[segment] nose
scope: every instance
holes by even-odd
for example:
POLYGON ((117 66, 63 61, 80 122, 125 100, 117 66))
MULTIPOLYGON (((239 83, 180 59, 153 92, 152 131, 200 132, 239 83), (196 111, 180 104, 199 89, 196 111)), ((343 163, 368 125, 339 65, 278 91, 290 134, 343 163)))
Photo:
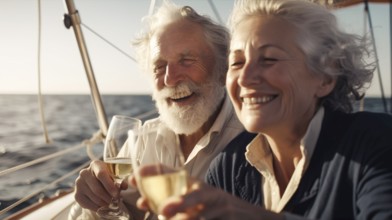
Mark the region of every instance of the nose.
POLYGON ((164 80, 165 86, 172 87, 176 86, 180 82, 184 79, 184 74, 178 66, 174 64, 168 64, 166 67, 165 77, 164 80))
POLYGON ((238 84, 241 86, 247 87, 255 84, 259 84, 261 80, 260 80, 262 72, 261 68, 257 68, 257 66, 251 63, 247 63, 241 70, 238 79, 238 84))

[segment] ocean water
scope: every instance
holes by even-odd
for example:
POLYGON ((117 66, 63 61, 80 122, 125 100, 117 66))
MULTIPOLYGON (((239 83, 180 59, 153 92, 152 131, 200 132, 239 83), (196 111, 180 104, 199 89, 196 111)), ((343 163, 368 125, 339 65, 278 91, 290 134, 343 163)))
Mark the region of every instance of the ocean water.
MULTIPOLYGON (((38 99, 37 95, 0 95, 0 172, 9 168, 41 157, 65 149, 79 145, 82 141, 90 138, 99 128, 90 96, 86 95, 50 95, 44 96, 44 107, 46 126, 51 143, 46 145, 40 118, 38 99)), ((89 160, 86 150, 83 148, 60 157, 15 172, 0 176, 0 211, 12 203, 46 185, 89 160)), ((150 95, 103 95, 102 100, 109 123, 113 114, 118 114, 139 117, 143 112, 154 111, 155 107, 150 95)), ((7 215, 20 209, 42 197, 50 197, 57 189, 67 189, 74 184, 76 174, 49 190, 34 197, 21 206, 10 211, 7 215)), ((103 144, 97 144, 94 148, 94 155, 102 155, 103 144)), ((154 113, 151 117, 156 116, 154 113)))
MULTIPOLYGON (((44 108, 48 134, 53 143, 45 144, 38 106, 38 97, 34 95, 0 95, 0 172, 9 168, 54 152, 78 145, 84 140, 89 138, 99 129, 91 99, 89 95, 52 95, 44 96, 44 108)), ((29 194, 89 160, 85 149, 81 149, 64 156, 26 168, 11 174, 0 176, 0 211, 22 197, 29 194)), ((156 109, 149 95, 103 95, 102 99, 109 122, 113 114, 119 114, 133 116, 139 116, 143 113, 156 109)), ((6 214, 6 216, 36 201, 41 197, 50 197, 56 190, 67 189, 73 185, 77 175, 74 175, 52 188, 34 197, 6 214)), ((364 103, 364 110, 378 112, 384 112, 383 101, 379 98, 367 98, 364 103)), ((94 155, 101 155, 103 147, 101 143, 94 147, 94 155)), ((391 110, 388 102, 388 109, 391 110)), ((360 108, 357 104, 356 109, 360 108)))

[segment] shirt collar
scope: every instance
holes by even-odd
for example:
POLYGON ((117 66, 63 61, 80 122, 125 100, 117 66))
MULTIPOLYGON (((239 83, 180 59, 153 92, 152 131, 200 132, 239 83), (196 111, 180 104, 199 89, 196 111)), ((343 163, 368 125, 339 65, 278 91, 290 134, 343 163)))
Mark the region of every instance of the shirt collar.
MULTIPOLYGON (((257 169, 264 175, 267 177, 270 175, 264 171, 272 170, 272 163, 267 161, 272 161, 271 151, 268 143, 265 138, 262 134, 258 134, 247 146, 245 155, 248 162, 257 169)), ((301 140, 301 151, 302 155, 305 159, 305 170, 309 163, 317 143, 318 138, 321 130, 322 122, 324 115, 324 107, 321 106, 316 113, 312 119, 303 138, 301 140)))
POLYGON ((209 130, 202 138, 198 143, 198 145, 206 146, 211 140, 213 135, 216 134, 220 133, 225 125, 229 120, 226 120, 226 118, 230 118, 233 116, 234 112, 231 102, 227 94, 226 93, 221 108, 221 109, 218 115, 213 124, 209 130))

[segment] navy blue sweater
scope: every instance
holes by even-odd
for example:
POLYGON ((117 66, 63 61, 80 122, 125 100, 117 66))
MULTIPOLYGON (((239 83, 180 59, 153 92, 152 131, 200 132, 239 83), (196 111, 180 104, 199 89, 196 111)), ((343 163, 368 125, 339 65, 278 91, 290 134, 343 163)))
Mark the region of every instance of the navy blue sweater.
MULTIPOLYGON (((326 109, 320 134, 310 163, 302 178, 297 190, 284 209, 284 211, 313 219, 392 219, 392 115, 364 112, 349 114, 326 109)), ((242 133, 213 160, 206 175, 207 182, 253 204, 262 205, 263 201, 261 182, 262 175, 247 162, 244 155, 249 138, 254 137, 254 134, 242 133), (244 140, 247 144, 240 144, 244 140)))

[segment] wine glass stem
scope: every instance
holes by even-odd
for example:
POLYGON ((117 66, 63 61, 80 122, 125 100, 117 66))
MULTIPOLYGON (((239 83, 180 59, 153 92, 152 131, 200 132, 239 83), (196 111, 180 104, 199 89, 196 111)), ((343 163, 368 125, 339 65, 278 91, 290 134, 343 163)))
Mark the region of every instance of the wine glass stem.
POLYGON ((114 197, 113 199, 112 197, 111 204, 110 202, 109 207, 113 210, 117 210, 119 208, 119 204, 120 200, 118 197, 114 197))
POLYGON ((121 195, 120 197, 121 187, 120 189, 121 182, 120 184, 117 182, 115 182, 115 184, 118 190, 118 193, 116 197, 112 197, 111 204, 110 202, 109 207, 113 210, 119 210, 119 206, 121 195))
POLYGON ((122 210, 120 206, 121 201, 120 190, 121 192, 120 185, 116 183, 118 190, 119 191, 117 196, 116 197, 112 197, 110 204, 105 208, 106 207, 100 208, 97 212, 97 213, 101 220, 102 219, 108 219, 115 220, 113 219, 120 220, 127 220, 131 219, 129 215, 126 211, 122 210))

